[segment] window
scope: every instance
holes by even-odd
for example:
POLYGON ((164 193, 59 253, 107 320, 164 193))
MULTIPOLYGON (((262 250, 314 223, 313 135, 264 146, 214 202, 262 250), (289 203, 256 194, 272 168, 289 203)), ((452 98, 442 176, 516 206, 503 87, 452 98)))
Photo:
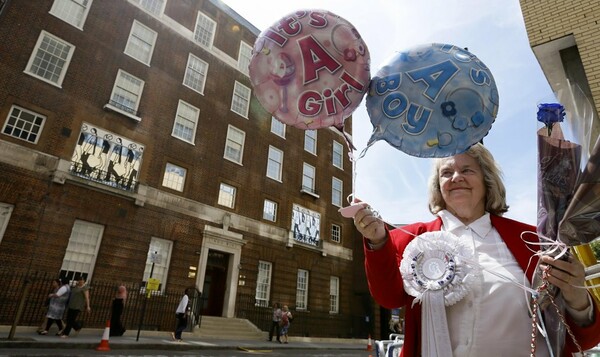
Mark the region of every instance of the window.
POLYGON ((332 181, 332 204, 338 207, 342 207, 343 187, 343 181, 333 176, 332 181))
POLYGON ((167 162, 166 166, 162 184, 163 186, 182 192, 184 187, 187 170, 183 168, 173 164, 167 162))
POLYGON ((271 276, 272 268, 272 263, 264 261, 259 260, 257 282, 256 291, 255 295, 256 305, 265 307, 269 305, 268 304, 270 297, 271 276))
POLYGON ((147 257, 145 268, 142 281, 147 282, 150 277, 151 277, 160 281, 159 291, 163 292, 166 285, 168 274, 168 269, 172 252, 172 241, 154 237, 152 237, 149 247, 147 257))
POLYGON ((278 181, 282 181, 282 172, 283 152, 275 147, 270 146, 269 148, 267 168, 267 177, 271 178, 278 181))
POLYGON ((228 125, 228 130, 224 156, 227 159, 239 164, 242 164, 243 151, 244 147, 245 137, 245 132, 238 129, 231 125, 228 125))
POLYGON ((274 117, 272 117, 271 124, 271 132, 283 138, 285 138, 285 124, 284 124, 280 121, 274 117))
POLYGON ((172 136, 176 137, 180 139, 189 143, 194 144, 197 126, 199 115, 199 109, 181 100, 180 99, 178 106, 173 128, 172 136))
POLYGON ((188 61, 185 73, 184 80, 183 84, 188 87, 201 94, 202 94, 205 86, 207 72, 208 68, 208 64, 197 57, 189 53, 188 61))
POLYGON ((315 130, 305 130, 305 136, 304 147, 305 151, 309 152, 316 155, 317 151, 316 149, 317 141, 316 143, 317 137, 317 131, 315 130))
POLYGON ((248 118, 248 113, 250 100, 251 90, 247 87, 236 81, 235 84, 234 89, 231 106, 231 110, 245 118, 248 118))
POLYGON ((304 162, 303 166, 303 170, 302 189, 308 192, 314 193, 315 191, 315 167, 312 166, 304 162))
POLYGON ((4 203, 0 203, 0 242, 2 241, 4 234, 12 213, 14 206, 9 204, 4 203))
POLYGON ((26 73, 59 87, 61 86, 74 51, 75 47, 59 38, 44 31, 42 31, 39 37, 34 50, 30 58, 26 68, 26 73))
POLYGON ((343 151, 344 153, 343 145, 336 141, 333 141, 333 145, 332 162, 333 166, 337 167, 338 168, 343 169, 343 151))
POLYGON ((330 280, 330 308, 329 312, 333 314, 337 314, 339 311, 339 278, 331 275, 330 280))
POLYGON ((222 183, 220 185, 220 189, 218 199, 218 204, 226 207, 233 208, 234 208, 235 202, 236 188, 232 186, 222 183))
POLYGON ((77 28, 82 29, 91 6, 92 0, 55 0, 49 13, 77 28))
POLYGON ((331 238, 333 242, 340 243, 341 241, 341 226, 334 224, 332 224, 331 229, 331 238))
POLYGON ((142 8, 143 8, 149 12, 156 16, 160 16, 164 11, 166 0, 138 0, 138 1, 142 8))
POLYGON ((122 113, 138 121, 142 118, 137 117, 138 113, 137 111, 144 85, 144 81, 136 77, 135 77, 124 71, 119 69, 111 95, 111 99, 109 105, 110 108, 122 113))
POLYGON ((207 16, 200 12, 199 11, 197 18, 194 34, 194 40, 204 46, 209 48, 212 47, 213 42, 216 28, 216 22, 211 19, 207 16))
POLYGON ((66 277, 73 281, 75 276, 81 274, 88 280, 91 278, 102 236, 104 227, 100 225, 80 220, 76 220, 73 226, 61 268, 60 277, 66 277))
POLYGON ((139 22, 134 20, 124 53, 147 65, 150 65, 151 60, 157 36, 157 33, 139 22))
POLYGON ((277 217, 277 203, 267 199, 264 200, 263 215, 263 219, 275 222, 277 217))
POLYGON ((249 68, 248 68, 251 60, 252 52, 252 47, 244 42, 242 40, 240 43, 240 47, 238 57, 238 69, 243 73, 248 75, 249 73, 249 68))
POLYGON ((17 106, 12 106, 11 110, 3 128, 1 133, 36 144, 43 127, 46 117, 36 113, 17 106))
POLYGON ((307 310, 308 290, 308 285, 309 273, 307 270, 299 269, 298 268, 297 279, 296 305, 296 310, 307 310))

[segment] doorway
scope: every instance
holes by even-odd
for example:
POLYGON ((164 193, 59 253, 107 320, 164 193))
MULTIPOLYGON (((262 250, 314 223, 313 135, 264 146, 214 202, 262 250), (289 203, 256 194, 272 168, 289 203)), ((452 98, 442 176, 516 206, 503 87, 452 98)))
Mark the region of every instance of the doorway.
POLYGON ((203 287, 203 305, 202 314, 209 316, 223 316, 223 310, 229 262, 229 254, 214 250, 209 250, 203 287))

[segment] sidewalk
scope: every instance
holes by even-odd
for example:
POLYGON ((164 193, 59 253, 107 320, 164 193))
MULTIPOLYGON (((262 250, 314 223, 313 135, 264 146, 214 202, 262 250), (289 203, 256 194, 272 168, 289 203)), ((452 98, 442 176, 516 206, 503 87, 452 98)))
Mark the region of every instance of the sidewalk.
MULTIPOLYGON (((162 331, 140 331, 140 337, 137 341, 137 330, 128 330, 122 337, 109 337, 109 348, 116 350, 175 350, 180 351, 206 349, 242 349, 247 350, 300 349, 319 349, 323 350, 336 349, 361 350, 366 348, 368 343, 367 339, 334 339, 290 337, 288 344, 282 344, 265 340, 236 340, 232 337, 223 339, 209 338, 203 338, 192 333, 184 333, 182 342, 172 341, 170 332, 162 331)), ((8 340, 10 326, 0 326, 0 349, 18 348, 63 349, 94 349, 101 343, 104 329, 82 329, 79 333, 73 332, 69 338, 61 338, 54 335, 56 331, 52 329, 49 335, 38 335, 35 327, 18 327, 13 340, 8 340)))

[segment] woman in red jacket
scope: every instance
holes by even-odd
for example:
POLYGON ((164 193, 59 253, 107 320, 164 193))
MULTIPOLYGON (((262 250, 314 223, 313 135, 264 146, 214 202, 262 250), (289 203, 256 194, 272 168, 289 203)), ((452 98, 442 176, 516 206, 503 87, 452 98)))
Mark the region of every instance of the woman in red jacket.
MULTIPOLYGON (((354 217, 355 226, 365 238, 365 265, 370 291, 377 302, 387 308, 405 307, 405 338, 402 356, 419 356, 429 353, 431 344, 439 346, 440 336, 422 335, 421 304, 413 303, 414 296, 409 295, 399 268, 406 248, 415 237, 424 233, 440 231, 457 238, 460 243, 466 245, 480 273, 471 274, 468 287, 459 301, 445 307, 446 335, 451 351, 437 351, 440 356, 530 356, 532 352, 532 319, 529 312, 529 301, 519 283, 530 284, 539 260, 530 250, 537 250, 536 246, 527 246, 524 240, 538 241, 534 233, 522 238, 522 232, 536 232, 536 227, 501 217, 508 209, 500 171, 489 151, 477 143, 464 153, 435 161, 429 185, 429 206, 436 219, 427 223, 418 223, 390 230, 365 202, 354 217)), ((539 268, 545 271, 547 282, 560 289, 565 302, 565 318, 582 350, 589 349, 600 343, 600 329, 599 308, 586 290, 581 288, 585 283, 585 274, 583 265, 572 257, 566 260, 543 256, 539 268)), ((547 344, 538 331, 534 346, 535 356, 546 356, 550 354, 547 344)), ((567 334, 564 344, 565 356, 578 351, 578 347, 567 334)), ((432 326, 442 322, 433 321, 432 326)))

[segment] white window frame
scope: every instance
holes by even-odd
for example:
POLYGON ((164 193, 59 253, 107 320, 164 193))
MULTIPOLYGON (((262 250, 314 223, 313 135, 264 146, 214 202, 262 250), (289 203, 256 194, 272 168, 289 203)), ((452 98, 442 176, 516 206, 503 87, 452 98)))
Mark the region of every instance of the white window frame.
POLYGON ((198 57, 190 53, 188 59, 184 76, 183 85, 197 92, 203 96, 206 82, 209 64, 198 57))
POLYGON ((332 151, 332 164, 333 166, 343 170, 343 165, 344 147, 342 144, 334 140, 333 142, 332 151))
POLYGON ((61 276, 66 276, 72 279, 75 275, 81 274, 87 276, 87 280, 90 281, 93 273, 105 226, 81 220, 75 220, 61 266, 61 276))
POLYGON ((311 193, 315 193, 316 172, 316 168, 308 163, 304 162, 303 165, 302 189, 303 190, 311 193))
POLYGON ((49 13, 67 23, 81 30, 83 30, 84 25, 93 1, 94 0, 54 0, 52 7, 49 13))
POLYGON ((300 310, 304 311, 308 309, 307 302, 308 304, 308 298, 309 276, 309 271, 302 269, 298 269, 297 276, 296 299, 296 310, 300 310))
POLYGON ((274 222, 276 222, 277 218, 277 210, 278 206, 277 202, 267 199, 264 200, 263 209, 263 219, 274 222))
POLYGON ((268 177, 279 182, 282 182, 282 172, 284 153, 283 151, 275 147, 270 145, 269 148, 266 175, 268 177), (277 173, 275 177, 270 174, 271 172, 276 170, 277 173), (275 154, 279 154, 279 162, 277 156, 275 158, 275 154))
POLYGON ((14 205, 9 204, 0 202, 0 242, 1 242, 3 238, 11 216, 14 209, 14 205))
POLYGON ((187 174, 187 169, 177 165, 167 162, 165 166, 165 169, 163 177, 162 186, 181 192, 183 192, 185 185, 186 178, 187 174), (179 174, 182 173, 183 175, 179 174))
POLYGON ((201 12, 198 12, 193 37, 194 41, 207 48, 212 48, 216 31, 217 23, 212 19, 206 15, 201 12))
POLYGON ((124 53, 149 67, 150 65, 158 34, 158 33, 147 26, 136 20, 134 20, 131 27, 124 53))
POLYGON ((243 41, 240 41, 240 46, 238 54, 238 70, 243 73, 247 75, 249 75, 249 65, 251 61, 252 51, 252 46, 249 45, 243 41))
POLYGON ((245 137, 246 133, 232 125, 228 125, 227 137, 226 140, 224 154, 224 158, 235 163, 242 165, 244 150, 245 141, 245 137), (235 154, 240 157, 231 156, 235 154))
POLYGON ((113 87, 110 98, 110 102, 105 107, 120 113, 137 121, 142 120, 138 115, 138 110, 145 83, 144 81, 119 68, 113 87), (133 107, 126 105, 120 101, 115 100, 116 95, 119 95, 135 105, 133 107), (129 82, 128 77, 133 80, 129 82))
POLYGON ((335 177, 332 177, 332 203, 333 205, 338 207, 342 207, 343 201, 343 182, 342 180, 335 177))
POLYGON ((219 193, 218 198, 218 204, 225 207, 231 208, 231 209, 235 208, 236 193, 237 189, 233 186, 225 183, 220 183, 219 193))
POLYGON ((26 73, 36 78, 55 86, 62 88, 62 83, 64 79, 75 49, 75 46, 48 32, 42 30, 35 45, 25 70, 26 73), (40 70, 45 73, 50 66, 57 68, 60 68, 60 73, 56 76, 51 76, 51 78, 47 78, 43 75, 40 75, 40 70), (60 50, 56 48, 57 44, 63 47, 62 56, 58 56, 50 51, 51 49, 60 50), (52 48, 48 48, 48 42, 51 42, 52 48), (49 56, 54 62, 49 64, 49 56), (41 67, 43 63, 46 67, 41 67), (58 62, 63 65, 57 65, 58 62), (67 53, 63 54, 66 49, 67 53))
POLYGON ((30 143, 37 144, 47 118, 40 114, 13 104, 10 110, 2 129, 2 133, 8 136, 25 141, 30 143), (30 118, 22 118, 23 113, 29 116, 33 116, 33 122, 28 119, 30 118), (28 139, 34 134, 34 140, 28 139), (9 121, 14 121, 14 123, 9 124, 9 121), (18 131, 18 135, 14 135, 16 131, 18 131), (26 137, 21 137, 26 133, 26 137), (6 131, 10 129, 10 133, 6 131), (42 123, 39 123, 40 119, 42 123))
POLYGON ((260 306, 267 307, 270 299, 271 282, 272 274, 272 263, 270 262, 259 260, 258 264, 258 268, 257 281, 255 295, 255 305, 260 306))
POLYGON ((182 100, 179 100, 176 114, 171 135, 176 138, 188 143, 195 145, 195 140, 200 111, 200 109, 182 100))
POLYGON ((314 130, 305 130, 304 150, 312 154, 316 155, 317 153, 317 130, 312 129, 314 130))
POLYGON ((330 276, 330 300, 329 313, 332 314, 338 314, 339 312, 339 277, 334 276, 330 276))
POLYGON ((248 115, 251 95, 251 89, 237 81, 235 81, 234 90, 233 90, 231 106, 231 111, 247 119, 248 119, 248 115))
POLYGON ((166 0, 137 0, 137 1, 143 9, 155 16, 160 17, 164 12, 164 11, 166 4, 166 0))
MULTIPOLYGON (((150 277, 150 273, 152 270, 152 278, 160 281, 158 293, 164 292, 166 286, 172 253, 173 242, 172 241, 156 237, 152 237, 148 248, 146 261, 142 281, 147 282, 150 277), (152 255, 155 251, 160 257, 159 262, 154 262, 154 269, 152 269, 153 262, 152 259, 152 255)), ((144 286, 142 292, 146 291, 144 286)))
POLYGON ((271 122, 271 132, 280 137, 285 139, 286 127, 286 125, 273 116, 272 115, 271 122))
POLYGON ((341 243, 341 226, 337 224, 332 224, 331 227, 331 240, 336 243, 341 243))

